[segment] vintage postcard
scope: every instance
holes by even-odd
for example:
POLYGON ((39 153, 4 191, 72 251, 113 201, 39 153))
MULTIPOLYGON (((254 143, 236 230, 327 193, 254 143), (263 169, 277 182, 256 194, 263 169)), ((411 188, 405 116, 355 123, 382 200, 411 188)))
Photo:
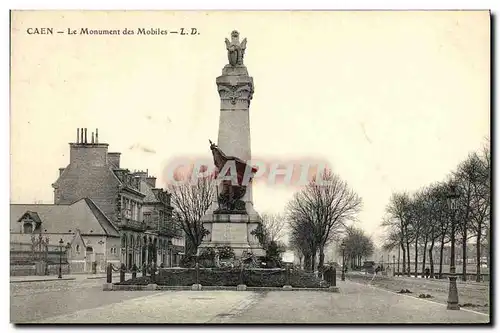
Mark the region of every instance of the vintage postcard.
POLYGON ((489 11, 58 11, 14 10, 10 12, 11 134, 10 262, 10 322, 17 324, 95 323, 320 324, 491 324, 490 230, 491 192, 490 121, 491 18, 489 11))

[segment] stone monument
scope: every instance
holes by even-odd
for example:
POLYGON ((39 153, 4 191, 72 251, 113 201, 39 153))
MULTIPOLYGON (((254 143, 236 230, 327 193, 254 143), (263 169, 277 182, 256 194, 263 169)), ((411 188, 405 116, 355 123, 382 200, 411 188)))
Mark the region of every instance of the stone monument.
POLYGON ((203 225, 209 232, 199 247, 199 253, 208 247, 229 246, 234 250, 236 256, 240 257, 244 252, 251 253, 259 257, 266 255, 253 231, 261 224, 261 218, 253 207, 252 186, 251 177, 257 170, 246 163, 251 160, 249 108, 254 91, 253 78, 248 75, 247 69, 243 63, 246 46, 246 38, 240 42, 238 32, 234 30, 231 34, 231 41, 225 40, 229 64, 223 68, 222 75, 216 78, 216 82, 221 102, 218 141, 217 145, 210 141, 210 146, 217 171, 229 175, 236 170, 237 182, 224 180, 217 185, 216 198, 202 220, 203 225), (223 172, 228 165, 232 165, 236 167, 229 170, 230 174, 223 172))

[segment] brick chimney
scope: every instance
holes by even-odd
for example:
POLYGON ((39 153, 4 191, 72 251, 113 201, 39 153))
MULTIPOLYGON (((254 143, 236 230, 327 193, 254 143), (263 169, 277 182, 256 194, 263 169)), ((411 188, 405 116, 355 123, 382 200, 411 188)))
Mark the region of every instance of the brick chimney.
POLYGON ((148 184, 152 187, 155 188, 156 186, 156 177, 151 176, 147 176, 145 180, 147 184, 148 184))
POLYGON ((108 160, 108 163, 114 168, 119 169, 120 167, 120 157, 121 153, 117 152, 108 152, 107 156, 108 160))
POLYGON ((66 168, 59 168, 59 176, 61 176, 65 169, 66 168))
POLYGON ((149 176, 148 175, 146 171, 136 171, 132 174, 136 177, 137 177, 142 180, 147 180, 145 179, 149 176))
POLYGON ((77 142, 68 144, 70 145, 70 164, 77 165, 100 166, 105 166, 107 163, 107 158, 108 144, 104 143, 101 144, 97 143, 87 142, 87 128, 77 128, 77 142))

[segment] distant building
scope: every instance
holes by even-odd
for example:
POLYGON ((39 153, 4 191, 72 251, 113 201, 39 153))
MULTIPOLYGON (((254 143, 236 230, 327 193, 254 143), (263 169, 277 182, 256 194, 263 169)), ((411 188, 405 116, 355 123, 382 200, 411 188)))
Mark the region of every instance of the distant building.
POLYGON ((63 236, 65 244, 69 243, 68 254, 71 269, 79 271, 91 271, 93 261, 99 270, 103 271, 106 263, 124 263, 129 269, 135 264, 139 267, 144 264, 154 262, 168 267, 179 265, 184 249, 183 233, 174 226, 170 201, 170 194, 164 190, 156 187, 156 178, 149 175, 147 171, 131 172, 120 165, 120 153, 108 151, 108 143, 99 143, 98 130, 87 140, 87 129, 77 129, 77 139, 75 143, 70 143, 70 160, 67 166, 59 169, 59 178, 51 185, 54 189, 54 205, 11 205, 11 243, 27 244, 31 234, 43 233, 49 237, 51 245, 57 245, 59 236, 63 236))
MULTIPOLYGON (((120 262, 119 252, 120 240, 120 235, 118 230, 112 223, 100 210, 90 198, 84 198, 69 205, 41 204, 11 204, 10 208, 11 264, 23 266, 32 265, 32 247, 35 241, 40 237, 48 240, 49 252, 53 254, 49 261, 57 266, 59 259, 59 241, 63 240, 64 263, 69 262, 69 272, 91 272, 94 261, 97 271, 104 271, 106 261, 119 266, 120 262)), ((28 267, 18 267, 19 271, 28 267)), ((16 266, 10 268, 16 271, 16 266)))

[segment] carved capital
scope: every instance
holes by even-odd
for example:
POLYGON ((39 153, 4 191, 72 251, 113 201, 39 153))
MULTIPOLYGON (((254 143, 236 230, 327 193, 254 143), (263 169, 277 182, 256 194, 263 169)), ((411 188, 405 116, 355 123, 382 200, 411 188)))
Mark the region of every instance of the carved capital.
POLYGON ((242 84, 238 84, 234 85, 228 84, 219 84, 218 89, 219 95, 222 101, 228 101, 232 105, 236 105, 238 101, 244 101, 249 103, 253 96, 253 87, 247 83, 242 84))

